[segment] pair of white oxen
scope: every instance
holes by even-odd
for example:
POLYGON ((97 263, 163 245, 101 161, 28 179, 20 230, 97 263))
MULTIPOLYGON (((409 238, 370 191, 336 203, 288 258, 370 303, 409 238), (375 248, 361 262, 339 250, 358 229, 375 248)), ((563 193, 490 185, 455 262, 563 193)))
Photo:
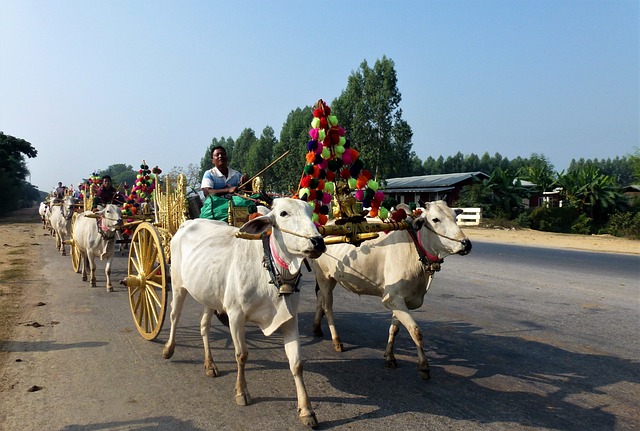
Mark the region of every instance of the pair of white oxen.
POLYGON ((89 269, 89 275, 92 288, 96 286, 95 261, 96 257, 106 261, 105 273, 107 290, 113 291, 111 279, 111 265, 115 248, 115 240, 123 223, 120 210, 116 205, 109 204, 95 213, 91 211, 80 213, 72 227, 75 201, 72 196, 66 196, 61 201, 50 205, 42 202, 39 210, 44 229, 49 225, 56 238, 56 247, 62 255, 66 255, 65 241, 72 238, 72 228, 74 244, 80 253, 80 268, 82 268, 83 281, 87 281, 87 265, 89 269))
MULTIPOLYGON (((270 230, 269 247, 274 260, 294 274, 300 270, 305 258, 309 258, 314 270, 319 290, 314 330, 318 335, 322 315, 326 314, 336 351, 342 348, 334 325, 332 307, 334 286, 339 283, 354 293, 380 296, 384 305, 393 312, 388 344, 385 353, 387 366, 396 366, 392 345, 401 323, 406 327, 418 349, 418 369, 422 377, 429 378, 429 366, 424 352, 421 332, 408 310, 421 307, 425 293, 431 284, 433 270, 419 260, 419 255, 426 259, 439 261, 451 254, 468 254, 472 244, 456 224, 456 213, 441 201, 426 204, 421 214, 410 221, 415 240, 405 231, 395 231, 365 242, 357 248, 349 244, 326 245, 311 219, 311 207, 303 201, 280 197, 274 201, 271 211, 246 223, 239 231, 256 234, 270 230)), ((211 355, 208 339, 212 316, 217 313, 226 313, 235 350, 237 365, 235 396, 238 405, 248 405, 251 401, 245 378, 245 365, 249 355, 244 330, 247 322, 257 323, 267 337, 279 328, 283 334, 285 351, 296 386, 299 418, 305 426, 316 427, 317 420, 309 399, 303 378, 303 364, 301 360, 297 313, 299 294, 280 296, 263 264, 265 249, 261 241, 251 241, 234 237, 238 229, 221 222, 198 219, 185 222, 171 240, 171 269, 172 291, 171 332, 163 350, 164 357, 168 359, 174 355, 176 328, 187 293, 205 307, 200 326, 204 346, 206 375, 216 376, 218 371, 211 355)))
MULTIPOLYGON (((408 312, 421 306, 425 295, 432 282, 433 270, 418 257, 439 261, 451 254, 468 254, 472 244, 456 224, 456 213, 442 201, 427 203, 419 216, 409 219, 414 235, 413 239, 407 231, 394 231, 363 243, 358 247, 348 244, 325 245, 323 239, 311 219, 311 207, 303 201, 280 197, 274 201, 271 211, 246 223, 239 230, 246 233, 259 234, 270 229, 269 244, 274 260, 294 274, 299 272, 305 259, 310 259, 316 277, 318 298, 314 329, 315 335, 321 335, 321 316, 326 315, 335 349, 341 352, 342 348, 333 317, 333 290, 337 282, 354 293, 379 296, 393 315, 384 359, 388 367, 396 367, 393 346, 400 322, 407 329, 418 350, 418 371, 423 378, 429 378, 429 365, 424 351, 421 330, 408 312)), ((299 418, 305 426, 316 427, 317 419, 311 405, 303 378, 303 365, 301 357, 297 314, 299 294, 280 296, 263 264, 264 250, 262 242, 236 238, 237 229, 223 222, 198 219, 185 222, 171 240, 171 279, 173 300, 170 314, 171 326, 169 338, 163 349, 163 356, 168 359, 174 354, 176 329, 187 293, 205 307, 200 326, 204 346, 206 375, 215 377, 219 374, 209 347, 209 335, 212 316, 217 313, 227 314, 237 362, 237 377, 234 394, 238 405, 249 405, 251 400, 245 377, 245 365, 249 355, 244 330, 247 322, 257 323, 267 337, 280 328, 283 335, 285 351, 296 386, 299 418)), ((82 254, 107 258, 107 287, 111 286, 109 275, 115 240, 111 239, 122 223, 119 208, 108 204, 99 214, 99 222, 81 213, 74 224, 74 239, 82 254)), ((95 285, 95 265, 91 264, 92 285, 95 285)))

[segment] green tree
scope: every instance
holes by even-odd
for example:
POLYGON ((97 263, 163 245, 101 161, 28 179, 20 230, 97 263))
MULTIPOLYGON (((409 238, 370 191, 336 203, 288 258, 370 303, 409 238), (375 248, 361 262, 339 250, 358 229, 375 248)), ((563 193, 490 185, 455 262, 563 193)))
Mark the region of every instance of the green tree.
POLYGON ((401 94, 397 87, 397 77, 393 61, 384 56, 370 68, 367 62, 363 61, 359 69, 350 75, 346 88, 337 99, 332 102, 332 110, 346 131, 346 137, 354 148, 358 150, 366 168, 380 179, 385 179, 391 176, 407 175, 405 169, 410 169, 406 159, 410 156, 412 132, 410 126, 402 118, 402 111, 399 106, 401 101, 401 94))
POLYGON ((98 172, 99 175, 109 175, 111 176, 114 187, 118 188, 122 191, 124 191, 124 184, 131 187, 135 184, 139 170, 142 168, 139 167, 134 170, 134 166, 121 163, 111 165, 107 168, 98 172))
POLYGON ((248 160, 250 151, 253 146, 257 145, 258 140, 252 128, 245 128, 235 142, 232 156, 229 157, 229 165, 235 169, 243 173, 248 173, 248 160))
POLYGON ((542 154, 532 153, 526 164, 518 170, 518 175, 521 179, 529 181, 536 184, 536 191, 541 192, 550 191, 555 183, 555 176, 554 167, 547 157, 542 154))
POLYGON ((27 141, 23 139, 14 137, 0 132, 0 213, 5 213, 23 206, 28 206, 34 195, 33 187, 26 181, 29 171, 27 167, 25 157, 32 158, 37 157, 37 150, 27 141))
MULTIPOLYGON (((263 130, 261 136, 249 150, 247 157, 245 172, 251 177, 257 174, 267 166, 270 164, 274 157, 273 152, 277 142, 273 128, 267 125, 263 130)), ((273 170, 268 170, 259 176, 261 176, 264 182, 265 188, 268 190, 273 187, 274 179, 273 170)))
POLYGON ((290 112, 282 128, 279 141, 274 147, 273 155, 278 157, 290 149, 290 153, 273 167, 270 171, 273 176, 273 191, 284 194, 296 193, 302 174, 305 163, 305 158, 307 151, 307 143, 309 140, 309 131, 313 117, 312 107, 308 106, 304 108, 297 108, 290 112))
POLYGON ((568 202, 580 212, 585 214, 593 220, 595 229, 605 224, 609 215, 619 211, 624 211, 627 206, 627 201, 620 188, 614 179, 607 175, 602 174, 598 168, 592 164, 585 164, 581 169, 575 166, 567 174, 562 173, 558 175, 558 182, 563 188, 568 202))

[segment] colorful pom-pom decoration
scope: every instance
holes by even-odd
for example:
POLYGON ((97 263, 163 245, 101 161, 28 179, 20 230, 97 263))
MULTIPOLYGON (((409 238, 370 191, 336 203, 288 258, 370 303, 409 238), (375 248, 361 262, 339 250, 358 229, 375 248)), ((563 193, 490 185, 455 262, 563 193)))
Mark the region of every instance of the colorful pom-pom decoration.
POLYGON ((364 167, 364 163, 359 159, 359 153, 346 138, 346 130, 339 125, 338 117, 331 114, 331 109, 321 98, 313 108, 313 119, 311 120, 309 134, 311 140, 307 142, 307 155, 302 177, 298 187, 297 197, 308 202, 313 210, 314 222, 323 226, 327 221, 328 207, 336 190, 336 181, 346 182, 355 199, 364 206, 371 206, 369 216, 378 217, 385 221, 389 215, 388 209, 380 207, 385 195, 379 190, 379 184, 364 167))

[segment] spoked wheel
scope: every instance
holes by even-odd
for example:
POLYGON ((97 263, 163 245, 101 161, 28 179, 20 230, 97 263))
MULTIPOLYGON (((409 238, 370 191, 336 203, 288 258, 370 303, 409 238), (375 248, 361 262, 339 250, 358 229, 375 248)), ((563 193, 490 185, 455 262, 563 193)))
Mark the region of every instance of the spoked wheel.
POLYGON ((143 222, 136 228, 131 239, 128 264, 128 275, 126 279, 126 284, 128 288, 131 311, 138 330, 142 337, 148 340, 154 340, 158 335, 164 322, 167 298, 167 288, 166 259, 158 231, 151 223, 143 222))
POLYGON ((76 220, 78 216, 78 213, 74 213, 72 219, 71 237, 70 248, 73 269, 75 273, 80 273, 80 253, 76 244, 74 237, 74 233, 73 233, 76 220))

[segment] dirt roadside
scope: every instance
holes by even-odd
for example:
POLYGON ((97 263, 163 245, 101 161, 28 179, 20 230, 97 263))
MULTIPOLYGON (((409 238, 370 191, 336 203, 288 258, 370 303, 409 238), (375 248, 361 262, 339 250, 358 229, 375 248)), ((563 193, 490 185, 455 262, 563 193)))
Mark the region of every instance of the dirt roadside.
MULTIPOLYGON (((55 247, 54 239, 47 231, 43 230, 37 212, 37 208, 16 211, 7 217, 0 218, 0 366, 7 353, 3 349, 3 342, 10 340, 14 327, 28 320, 28 313, 38 306, 38 296, 42 287, 31 281, 36 278, 26 276, 32 271, 37 270, 41 247, 55 247)), ((560 248, 601 252, 632 254, 640 255, 640 241, 634 241, 606 235, 590 236, 548 233, 530 230, 508 230, 467 227, 463 230, 472 241, 480 241, 553 248, 560 248)))

